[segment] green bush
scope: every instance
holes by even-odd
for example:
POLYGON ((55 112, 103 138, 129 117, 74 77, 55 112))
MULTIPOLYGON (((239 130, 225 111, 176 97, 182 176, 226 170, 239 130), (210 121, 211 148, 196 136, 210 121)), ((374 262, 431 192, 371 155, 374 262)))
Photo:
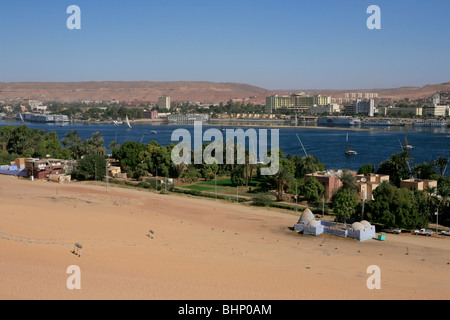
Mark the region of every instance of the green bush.
POLYGON ((139 182, 136 186, 136 187, 141 188, 150 189, 151 187, 151 185, 149 183, 145 182, 139 182))
POLYGON ((273 196, 267 193, 259 193, 254 196, 254 198, 253 205, 258 206, 266 207, 270 207, 274 202, 273 196))

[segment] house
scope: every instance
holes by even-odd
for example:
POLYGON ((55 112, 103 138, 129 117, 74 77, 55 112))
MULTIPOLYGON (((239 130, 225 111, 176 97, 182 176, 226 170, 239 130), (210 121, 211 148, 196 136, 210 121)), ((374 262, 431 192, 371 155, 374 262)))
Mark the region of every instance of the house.
POLYGON ((108 175, 113 178, 120 178, 121 176, 121 167, 113 166, 109 166, 108 169, 108 175))
POLYGON ((146 119, 157 119, 159 118, 158 111, 157 109, 153 109, 155 110, 147 111, 143 111, 143 118, 146 119))
MULTIPOLYGON (((325 190, 325 197, 330 200, 334 194, 342 185, 342 183, 340 179, 343 173, 342 171, 328 170, 330 171, 321 171, 310 174, 305 175, 305 180, 314 177, 324 186, 325 190)), ((348 171, 346 172, 356 176, 356 171, 348 171)))
POLYGON ((381 183, 385 182, 389 182, 390 177, 387 175, 377 174, 372 173, 364 175, 362 174, 356 176, 356 180, 359 187, 358 194, 360 199, 362 200, 364 199, 369 201, 373 200, 373 192, 381 183))
POLYGON ((51 175, 64 175, 64 169, 65 165, 63 160, 53 159, 46 159, 42 160, 38 159, 33 159, 31 160, 27 160, 25 164, 25 168, 27 172, 27 177, 33 177, 38 180, 50 178, 51 175))
POLYGON ((413 178, 409 179, 401 180, 400 184, 400 188, 405 188, 411 191, 417 191, 415 190, 423 191, 427 192, 427 188, 437 188, 437 181, 435 180, 425 180, 413 178))

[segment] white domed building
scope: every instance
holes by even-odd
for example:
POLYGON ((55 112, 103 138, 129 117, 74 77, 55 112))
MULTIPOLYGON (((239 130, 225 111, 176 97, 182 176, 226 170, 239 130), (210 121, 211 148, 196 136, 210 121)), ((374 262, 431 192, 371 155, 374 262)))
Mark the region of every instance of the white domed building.
POLYGON ((322 226, 321 221, 313 220, 311 220, 304 229, 304 234, 309 235, 314 235, 316 236, 322 234, 324 231, 324 227, 322 226))
POLYGON ((368 240, 376 238, 376 234, 375 227, 371 225, 368 221, 364 220, 360 222, 356 222, 351 225, 345 225, 341 223, 315 220, 314 214, 312 213, 310 209, 305 209, 299 219, 293 230, 301 232, 306 235, 319 235, 323 233, 344 237, 350 237, 362 241, 368 240))
POLYGON ((308 224, 310 222, 314 220, 315 220, 314 215, 309 208, 308 208, 304 210, 299 219, 297 223, 297 224, 294 225, 294 230, 299 231, 303 231, 304 229, 308 224))
POLYGON ((351 227, 347 229, 347 233, 349 237, 354 238, 360 241, 363 241, 372 239, 376 237, 376 234, 375 227, 371 225, 368 221, 364 220, 362 221, 353 223, 351 227))

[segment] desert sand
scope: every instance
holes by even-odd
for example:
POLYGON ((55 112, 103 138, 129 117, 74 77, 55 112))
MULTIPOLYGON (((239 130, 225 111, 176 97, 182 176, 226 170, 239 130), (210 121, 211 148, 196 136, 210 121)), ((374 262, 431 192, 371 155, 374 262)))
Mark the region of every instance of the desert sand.
POLYGON ((232 300, 239 299, 261 300, 348 299, 450 299, 450 238, 436 236, 428 238, 404 234, 396 236, 388 234, 386 242, 372 240, 361 243, 355 240, 323 235, 317 237, 301 235, 289 229, 297 222, 299 216, 294 213, 177 195, 162 195, 141 191, 112 187, 107 193, 104 186, 74 183, 63 185, 46 182, 20 180, 14 177, 0 176, 0 299, 168 299, 173 300, 196 299, 232 300), (381 268, 381 290, 368 290, 366 283, 368 278, 367 267, 376 264, 381 268), (68 277, 67 268, 72 265, 80 266, 81 273, 81 290, 69 290, 66 285, 68 277), (81 257, 71 254, 75 242, 83 245, 81 257), (150 229, 154 231, 154 239, 147 236, 150 229))

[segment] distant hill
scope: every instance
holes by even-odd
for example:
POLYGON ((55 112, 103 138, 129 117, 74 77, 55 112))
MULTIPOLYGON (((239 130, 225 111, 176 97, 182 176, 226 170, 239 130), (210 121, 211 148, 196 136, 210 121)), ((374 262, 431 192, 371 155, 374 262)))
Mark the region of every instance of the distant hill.
POLYGON ((358 89, 338 90, 326 89, 308 90, 304 89, 292 90, 270 90, 246 84, 232 83, 192 82, 187 81, 169 82, 152 82, 143 81, 139 82, 36 82, 0 83, 0 101, 6 101, 11 103, 29 99, 48 101, 72 102, 79 101, 110 101, 114 100, 130 102, 136 101, 157 102, 158 97, 165 95, 170 96, 172 101, 187 101, 212 103, 225 102, 231 99, 243 100, 254 103, 264 104, 266 96, 273 94, 285 94, 289 92, 308 92, 312 94, 332 95, 334 97, 343 97, 345 92, 376 92, 381 97, 400 99, 408 98, 412 100, 429 97, 436 92, 445 91, 450 91, 450 82, 419 87, 384 88, 380 89, 358 89))
POLYGON ((249 99, 249 102, 258 103, 265 102, 265 96, 271 94, 269 90, 245 84, 231 83, 193 82, 75 82, 71 83, 55 82, 23 82, 21 83, 0 83, 0 100, 11 100, 34 99, 44 101, 59 101, 64 102, 87 101, 110 101, 114 100, 131 102, 132 101, 142 101, 157 102, 158 98, 164 95, 170 96, 172 101, 184 101, 205 102, 212 103, 229 101, 231 99, 249 99))
POLYGON ((413 100, 430 97, 432 95, 437 92, 450 92, 450 82, 445 82, 447 83, 427 85, 423 87, 410 87, 388 88, 364 89, 350 89, 344 90, 322 89, 306 90, 308 89, 288 90, 278 90, 276 94, 285 94, 289 92, 306 92, 311 94, 315 94, 330 95, 337 98, 343 98, 345 93, 364 93, 369 92, 378 93, 379 97, 390 98, 394 100, 400 100, 406 98, 413 100))

